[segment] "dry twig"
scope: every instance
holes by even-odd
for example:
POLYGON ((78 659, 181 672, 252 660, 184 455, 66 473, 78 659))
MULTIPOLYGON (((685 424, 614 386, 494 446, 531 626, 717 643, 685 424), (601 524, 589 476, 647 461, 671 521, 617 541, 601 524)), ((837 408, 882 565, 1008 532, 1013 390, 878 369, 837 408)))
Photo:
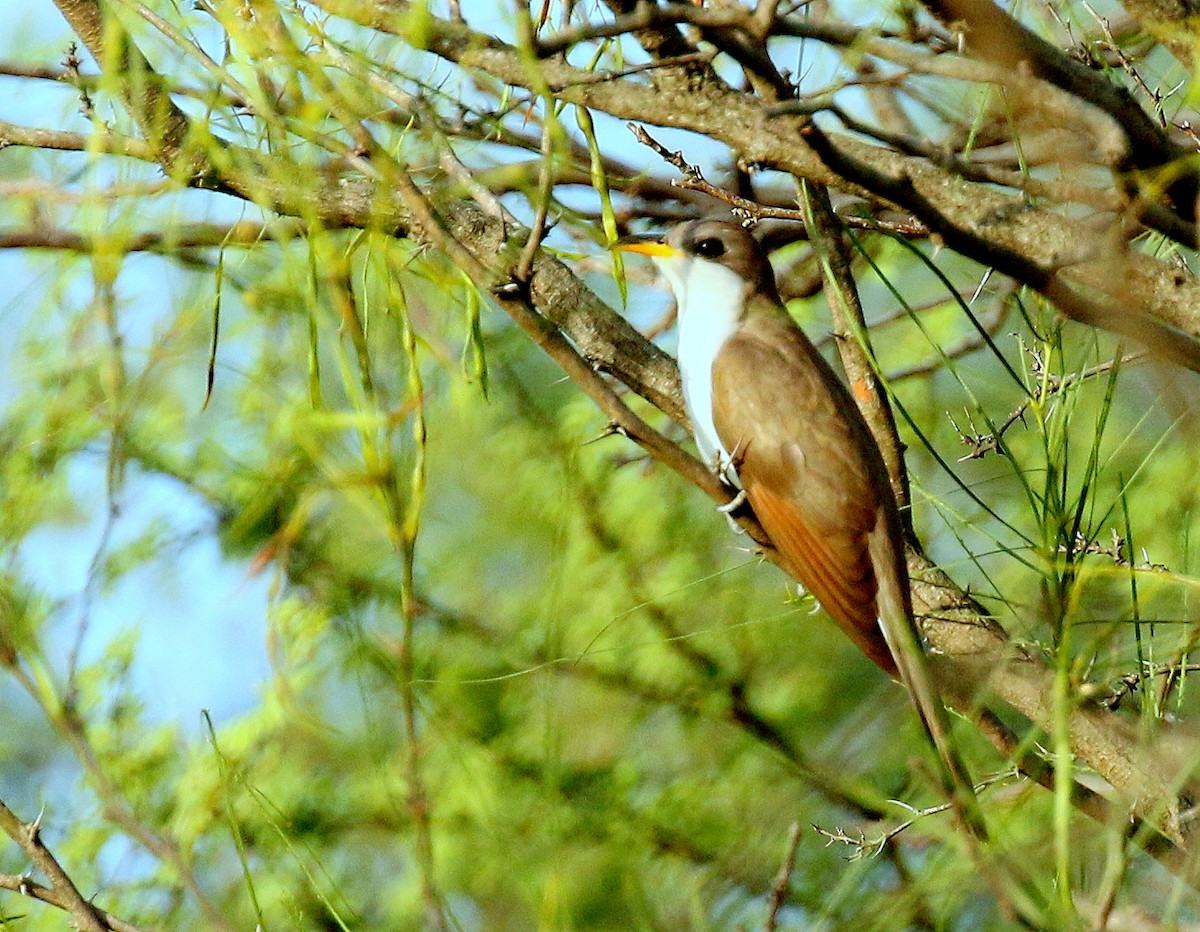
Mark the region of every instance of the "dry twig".
POLYGON ((0 829, 19 845, 49 882, 49 887, 36 883, 26 876, 0 875, 0 886, 53 905, 69 913, 73 927, 84 932, 139 932, 136 927, 100 909, 82 896, 75 884, 43 841, 41 835, 42 813, 31 823, 24 823, 0 800, 0 829))

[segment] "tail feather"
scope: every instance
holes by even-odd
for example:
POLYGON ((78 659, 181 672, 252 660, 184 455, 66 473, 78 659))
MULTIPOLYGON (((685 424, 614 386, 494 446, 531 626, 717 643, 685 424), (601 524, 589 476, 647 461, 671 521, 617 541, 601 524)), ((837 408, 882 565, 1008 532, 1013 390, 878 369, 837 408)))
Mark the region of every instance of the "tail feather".
POLYGON ((871 535, 868 542, 877 577, 877 605, 879 626, 893 656, 902 681, 909 691, 920 720, 940 758, 943 783, 963 824, 977 837, 986 841, 987 831, 969 772, 950 738, 947 714, 935 684, 914 624, 907 582, 907 572, 893 542, 899 538, 884 527, 879 527, 871 535))

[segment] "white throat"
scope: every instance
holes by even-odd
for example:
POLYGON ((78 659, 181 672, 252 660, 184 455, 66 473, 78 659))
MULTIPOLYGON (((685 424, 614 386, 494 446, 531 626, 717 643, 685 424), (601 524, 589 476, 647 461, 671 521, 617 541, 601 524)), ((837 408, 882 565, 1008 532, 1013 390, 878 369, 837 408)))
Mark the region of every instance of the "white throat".
POLYGON ((707 464, 719 470, 728 479, 736 484, 736 476, 732 470, 730 452, 725 449, 714 425, 712 409, 712 368, 717 354, 737 328, 745 298, 746 281, 723 265, 692 257, 656 257, 656 261, 669 281, 676 296, 678 309, 678 358, 685 404, 701 456, 707 464))

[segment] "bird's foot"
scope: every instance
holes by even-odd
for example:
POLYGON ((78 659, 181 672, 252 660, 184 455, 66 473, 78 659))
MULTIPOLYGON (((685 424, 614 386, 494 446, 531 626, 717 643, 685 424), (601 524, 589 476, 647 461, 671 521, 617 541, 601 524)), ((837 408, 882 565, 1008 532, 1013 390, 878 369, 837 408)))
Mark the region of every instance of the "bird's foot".
POLYGON ((723 450, 717 450, 707 463, 709 469, 717 475, 724 484, 740 489, 740 482, 738 478, 738 470, 742 461, 743 455, 740 443, 730 455, 723 450))
POLYGON ((726 515, 730 515, 747 500, 746 491, 742 488, 730 501, 717 507, 718 511, 726 515))
POLYGON ((720 466, 719 473, 730 481, 735 481, 739 470, 745 458, 746 448, 740 439, 730 453, 725 456, 717 455, 723 462, 718 461, 720 466))
POLYGON ((733 513, 746 502, 746 493, 744 489, 740 489, 734 497, 728 502, 723 505, 718 506, 717 510, 724 515, 731 529, 735 534, 742 535, 746 533, 744 529, 738 525, 737 521, 733 518, 733 513))

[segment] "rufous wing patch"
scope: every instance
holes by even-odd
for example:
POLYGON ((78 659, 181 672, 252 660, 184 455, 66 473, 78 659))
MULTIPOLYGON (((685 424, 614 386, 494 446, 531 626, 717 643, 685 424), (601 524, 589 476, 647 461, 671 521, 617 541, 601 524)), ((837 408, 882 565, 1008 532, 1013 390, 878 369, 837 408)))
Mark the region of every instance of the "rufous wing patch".
POLYGON ((745 476, 745 487, 751 506, 789 570, 819 602, 824 609, 871 660, 892 675, 896 672, 894 660, 878 624, 875 591, 875 580, 865 540, 855 540, 845 533, 828 533, 826 529, 814 527, 795 506, 770 486, 745 476))
POLYGON ((872 460, 870 432, 858 417, 852 396, 781 306, 772 306, 752 308, 737 332, 726 341, 712 365, 712 408, 714 425, 726 449, 739 451, 737 472, 753 510, 781 556, 788 572, 805 586, 867 656, 891 675, 897 670, 879 624, 875 572, 867 539, 880 522, 887 479, 877 453, 872 460))

